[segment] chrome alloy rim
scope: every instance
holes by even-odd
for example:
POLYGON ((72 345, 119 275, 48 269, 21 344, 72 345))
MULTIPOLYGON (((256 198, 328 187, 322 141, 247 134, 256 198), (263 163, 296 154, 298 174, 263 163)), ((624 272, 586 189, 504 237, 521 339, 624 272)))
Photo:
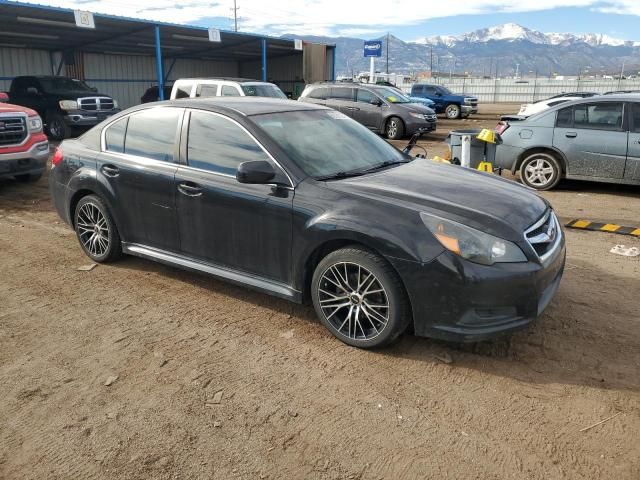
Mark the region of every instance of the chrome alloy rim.
POLYGON ((341 334, 351 339, 358 340, 368 340, 376 337, 384 330, 389 320, 389 303, 387 294, 383 286, 374 274, 359 264, 347 262, 340 262, 331 266, 322 274, 318 288, 319 305, 326 320, 341 334))
POLYGON ((85 203, 79 210, 76 223, 81 243, 92 256, 99 257, 105 255, 108 250, 110 241, 110 233, 108 224, 106 218, 97 206, 91 203, 85 203))
POLYGON ((525 175, 528 182, 533 185, 542 187, 548 184, 551 180, 554 173, 554 169, 550 162, 543 158, 539 158, 529 163, 525 169, 525 175))
POLYGON ((457 118, 459 113, 457 108, 455 107, 449 107, 446 109, 447 117, 453 119, 457 118))
POLYGON ((398 129, 398 125, 396 120, 391 120, 389 121, 388 132, 388 136, 391 137, 395 137, 397 133, 398 129))

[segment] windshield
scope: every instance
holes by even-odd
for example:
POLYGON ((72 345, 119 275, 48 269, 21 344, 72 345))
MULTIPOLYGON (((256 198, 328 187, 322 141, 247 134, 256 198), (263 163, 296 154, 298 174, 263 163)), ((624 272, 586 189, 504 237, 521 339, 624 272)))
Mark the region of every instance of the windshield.
POLYGON ((411 159, 365 127, 339 112, 331 110, 316 110, 276 113, 253 116, 252 118, 289 156, 306 174, 316 178, 332 176, 344 172, 350 172, 369 169, 385 162, 401 162, 411 159))
POLYGON ((411 103, 410 99, 398 90, 392 88, 386 87, 377 87, 371 89, 381 96, 387 101, 391 103, 411 103))
POLYGON ((260 85, 242 85, 242 89, 246 96, 255 96, 264 97, 281 98, 286 99, 286 96, 277 86, 269 84, 262 84, 260 85))
POLYGON ((81 80, 71 79, 64 77, 42 77, 38 79, 44 91, 53 93, 54 92, 80 91, 93 92, 94 90, 81 80))

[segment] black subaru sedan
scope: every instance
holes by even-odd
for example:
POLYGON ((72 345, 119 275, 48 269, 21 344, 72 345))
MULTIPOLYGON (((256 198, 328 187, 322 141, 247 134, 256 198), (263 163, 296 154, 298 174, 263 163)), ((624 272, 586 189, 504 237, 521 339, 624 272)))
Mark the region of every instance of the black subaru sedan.
POLYGON ((82 250, 95 262, 113 262, 125 253, 204 273, 296 302, 311 301, 320 320, 337 337, 349 345, 366 348, 389 344, 412 324, 415 334, 456 341, 477 341, 524 327, 542 313, 556 292, 565 264, 565 241, 560 225, 550 205, 533 191, 491 175, 408 156, 342 113, 316 105, 277 99, 209 98, 147 104, 126 110, 77 139, 64 141, 54 154, 49 186, 59 215, 74 228, 82 250))

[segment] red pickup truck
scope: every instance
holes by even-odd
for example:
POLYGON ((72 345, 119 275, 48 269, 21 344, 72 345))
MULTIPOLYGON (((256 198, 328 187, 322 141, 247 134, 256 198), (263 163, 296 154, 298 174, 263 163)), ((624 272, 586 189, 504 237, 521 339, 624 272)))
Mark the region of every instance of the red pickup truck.
POLYGON ((20 106, 6 103, 6 94, 0 92, 0 178, 7 177, 14 177, 21 181, 37 181, 42 175, 46 167, 49 151, 49 146, 47 138, 43 132, 43 125, 42 120, 34 110, 20 106))

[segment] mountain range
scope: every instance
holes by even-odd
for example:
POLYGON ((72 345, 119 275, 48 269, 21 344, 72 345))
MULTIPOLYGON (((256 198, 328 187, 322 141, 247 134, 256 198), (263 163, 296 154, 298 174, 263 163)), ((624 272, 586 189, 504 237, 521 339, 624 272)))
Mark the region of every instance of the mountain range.
MULTIPOLYGON (((517 71, 521 75, 549 76, 553 74, 572 76, 603 74, 619 74, 624 63, 626 73, 637 73, 640 68, 640 41, 621 40, 602 34, 543 33, 511 22, 466 33, 462 35, 428 36, 412 41, 406 42, 394 36, 389 35, 389 71, 393 73, 412 73, 432 70, 443 75, 455 74, 460 75, 466 73, 475 76, 513 76, 517 71)), ((341 75, 356 74, 369 69, 369 59, 363 58, 363 38, 307 36, 305 40, 337 45, 336 74, 341 75)), ((386 71, 386 36, 380 38, 383 42, 383 57, 377 60, 376 71, 386 71)), ((300 36, 286 35, 291 38, 300 36)))

